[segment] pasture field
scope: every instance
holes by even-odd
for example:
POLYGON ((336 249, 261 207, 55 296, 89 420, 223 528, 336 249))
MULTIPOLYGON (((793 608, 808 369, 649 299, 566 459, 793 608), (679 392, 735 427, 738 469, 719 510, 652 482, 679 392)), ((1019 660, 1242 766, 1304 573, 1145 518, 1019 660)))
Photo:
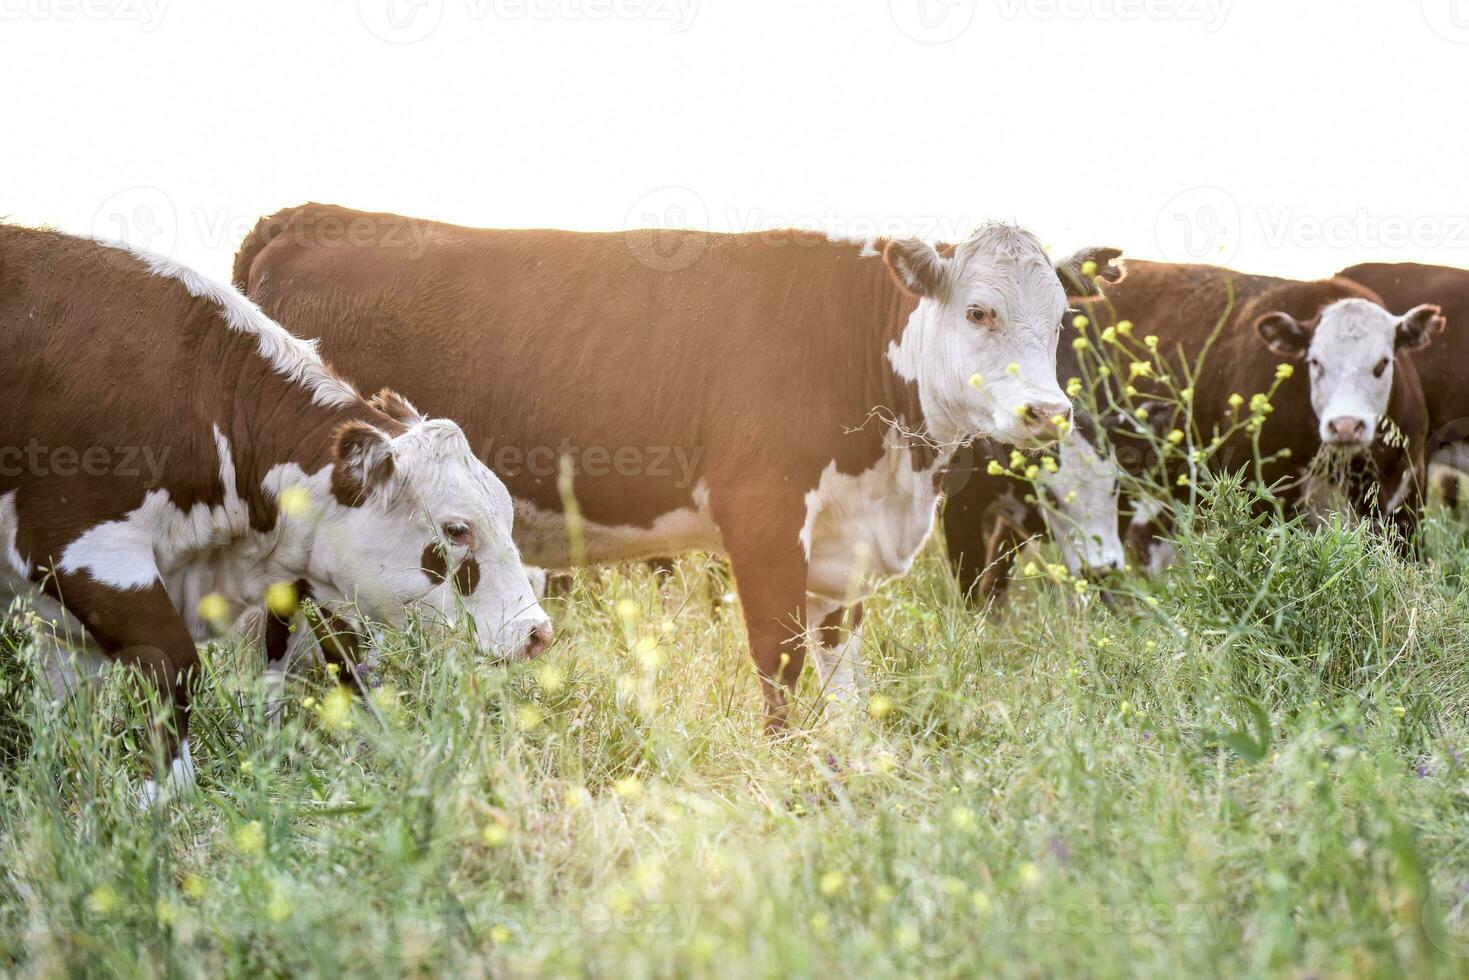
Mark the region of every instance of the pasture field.
POLYGON ((1129 577, 1111 608, 1036 569, 1004 610, 978 617, 960 601, 938 543, 872 603, 864 643, 868 680, 862 705, 802 711, 786 739, 761 737, 758 695, 736 611, 704 557, 684 558, 665 593, 642 567, 589 573, 555 609, 560 641, 541 661, 501 670, 476 659, 466 644, 409 631, 391 638, 370 713, 321 671, 292 682, 282 731, 270 734, 252 657, 217 644, 194 726, 198 791, 146 815, 135 808, 138 730, 128 682, 118 679, 58 706, 28 672, 31 650, 12 633, 6 645, 0 823, 0 961, 16 975, 210 976, 447 974, 465 976, 1469 975, 1469 720, 1468 535, 1437 510, 1426 526, 1431 565, 1409 563, 1360 526, 1282 527, 1250 518, 1233 490, 1184 538, 1177 567, 1153 582, 1129 577))

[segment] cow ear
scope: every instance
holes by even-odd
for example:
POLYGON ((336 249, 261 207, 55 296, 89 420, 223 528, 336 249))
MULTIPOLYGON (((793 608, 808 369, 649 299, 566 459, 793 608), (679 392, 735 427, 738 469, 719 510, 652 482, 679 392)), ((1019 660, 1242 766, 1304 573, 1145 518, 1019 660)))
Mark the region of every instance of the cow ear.
POLYGON ((1424 304, 1412 309, 1397 322, 1395 334, 1395 349, 1413 351, 1429 346, 1435 336, 1445 329, 1447 322, 1439 306, 1430 304, 1424 304))
POLYGON ((391 418, 408 426, 415 425, 423 421, 422 415, 411 402, 390 388, 383 388, 370 399, 370 404, 376 409, 391 418))
POLYGON ((948 268, 948 263, 934 247, 916 239, 890 240, 883 249, 883 260, 893 278, 900 288, 911 295, 921 298, 926 297, 936 298, 944 295, 948 268))
POLYGON ((376 427, 361 421, 350 421, 339 427, 334 437, 333 456, 332 489, 338 500, 354 505, 359 503, 390 480, 394 472, 394 462, 389 437, 376 427))
POLYGON ((1057 276, 1070 299, 1101 299, 1100 282, 1117 283, 1124 279, 1126 272, 1120 249, 1105 247, 1087 247, 1056 263, 1057 276), (1091 274, 1087 275, 1088 263, 1094 264, 1091 274))
POLYGON ((1269 349, 1280 356, 1298 360, 1303 358, 1310 346, 1312 329, 1311 325, 1300 323, 1287 313, 1279 311, 1261 315, 1255 322, 1255 329, 1269 349))

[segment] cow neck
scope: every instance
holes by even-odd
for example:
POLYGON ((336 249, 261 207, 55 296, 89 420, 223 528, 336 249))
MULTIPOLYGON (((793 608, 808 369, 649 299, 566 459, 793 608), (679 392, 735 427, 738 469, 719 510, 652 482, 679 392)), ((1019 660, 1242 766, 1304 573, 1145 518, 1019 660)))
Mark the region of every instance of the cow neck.
POLYGON ((201 380, 210 392, 204 399, 214 401, 212 414, 221 433, 228 439, 238 495, 248 504, 251 527, 262 534, 274 529, 279 511, 273 498, 268 498, 263 487, 272 469, 292 463, 309 476, 332 464, 335 436, 340 426, 353 421, 364 421, 395 437, 407 428, 360 398, 343 405, 321 405, 307 387, 280 375, 254 351, 251 339, 243 337, 236 347, 242 355, 230 369, 201 380), (221 386, 219 375, 231 379, 221 386))
POLYGON ((874 321, 864 333, 867 337, 875 335, 876 369, 863 372, 864 383, 869 389, 863 393, 869 411, 875 411, 895 425, 897 433, 911 452, 915 469, 927 470, 938 458, 952 456, 952 448, 940 447, 930 432, 922 408, 917 383, 903 378, 893 364, 888 352, 896 345, 901 345, 904 333, 918 308, 919 301, 898 287, 879 260, 874 260, 880 279, 877 302, 874 306, 874 321))

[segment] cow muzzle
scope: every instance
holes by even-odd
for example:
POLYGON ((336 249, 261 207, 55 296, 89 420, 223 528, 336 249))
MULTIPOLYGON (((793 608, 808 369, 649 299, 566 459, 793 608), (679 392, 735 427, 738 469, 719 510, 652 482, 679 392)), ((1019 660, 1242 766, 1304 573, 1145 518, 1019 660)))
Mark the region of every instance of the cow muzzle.
POLYGON ((550 648, 554 639, 554 630, 548 619, 514 624, 508 632, 512 637, 519 636, 519 644, 512 649, 509 659, 517 661, 526 661, 536 658, 550 648))
POLYGON ((1027 438, 1026 446, 1039 448, 1056 442, 1070 424, 1071 407, 1070 403, 1052 402, 1029 402, 1016 408, 1016 415, 1027 438))
POLYGON ((1354 416, 1338 416, 1327 421, 1324 427, 1324 441, 1329 444, 1341 446, 1363 446, 1371 441, 1372 434, 1365 419, 1354 416))

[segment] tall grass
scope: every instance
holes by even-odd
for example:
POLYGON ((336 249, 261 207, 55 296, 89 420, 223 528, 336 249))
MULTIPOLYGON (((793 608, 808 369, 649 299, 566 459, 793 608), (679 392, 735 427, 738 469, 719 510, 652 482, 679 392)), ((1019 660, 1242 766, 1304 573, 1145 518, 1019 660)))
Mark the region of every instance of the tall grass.
POLYGON ((1469 852, 1465 639, 1468 538, 1440 514, 1429 519, 1431 566, 1407 564, 1373 531, 1339 522, 1311 529, 1258 520, 1237 493, 1203 493, 1198 523, 1180 530, 1180 564, 1160 580, 1127 579, 1114 609, 1041 576, 1019 582, 1007 608, 977 616, 958 597, 938 544, 871 604, 864 641, 868 685, 858 706, 823 705, 808 686, 803 721, 780 741, 759 734, 759 698, 737 614, 703 559, 686 559, 666 587, 640 568, 586 574, 556 611, 559 644, 541 661, 504 670, 481 662, 467 643, 410 629, 390 637, 371 709, 340 695, 324 671, 291 684, 281 730, 271 732, 253 653, 215 644, 194 724, 199 790, 148 814, 136 810, 141 715, 122 676, 59 704, 32 669, 34 650, 22 632, 8 634, 0 699, 0 962, 7 973, 38 975, 718 975, 1325 975, 1469 973, 1469 852))

